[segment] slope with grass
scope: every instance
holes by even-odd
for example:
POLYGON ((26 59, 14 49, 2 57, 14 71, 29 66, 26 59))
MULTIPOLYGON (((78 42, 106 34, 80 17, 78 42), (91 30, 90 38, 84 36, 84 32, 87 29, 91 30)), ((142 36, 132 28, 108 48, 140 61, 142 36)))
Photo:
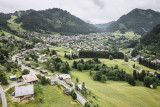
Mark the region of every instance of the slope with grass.
POLYGON ((160 97, 160 87, 154 90, 155 89, 151 89, 141 86, 132 86, 125 82, 108 81, 105 83, 98 82, 93 80, 91 76, 89 76, 89 72, 87 71, 80 72, 75 70, 74 69, 72 73, 73 81, 76 81, 76 77, 78 77, 80 81, 80 83, 85 82, 85 83, 87 87, 93 94, 96 98, 95 100, 93 97, 88 98, 91 100, 96 104, 97 104, 102 107, 107 107, 105 106, 114 107, 118 106, 121 107, 131 107, 135 106, 142 107, 155 107, 159 105, 160 105, 160 101, 159 103, 160 97))
POLYGON ((60 89, 56 86, 51 86, 47 85, 49 86, 41 86, 43 89, 43 98, 42 103, 38 103, 34 101, 38 100, 36 98, 32 101, 28 101, 30 102, 23 104, 25 103, 12 103, 9 97, 8 100, 8 106, 11 107, 23 107, 21 106, 28 107, 38 107, 36 106, 41 107, 79 107, 81 106, 77 103, 73 102, 71 96, 68 96, 64 94, 63 93, 62 89, 60 89))
POLYGON ((19 23, 16 23, 15 21, 18 17, 15 15, 11 15, 11 18, 6 22, 8 22, 8 26, 9 26, 11 30, 18 31, 24 31, 22 32, 27 31, 25 30, 21 27, 22 23, 23 22, 19 23))

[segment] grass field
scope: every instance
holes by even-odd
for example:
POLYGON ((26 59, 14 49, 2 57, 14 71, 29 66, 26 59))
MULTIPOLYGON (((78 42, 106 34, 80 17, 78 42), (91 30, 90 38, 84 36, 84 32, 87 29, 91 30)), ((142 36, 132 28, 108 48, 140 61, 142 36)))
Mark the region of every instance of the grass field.
MULTIPOLYGON (((99 58, 100 61, 110 67, 114 67, 116 64, 120 67, 119 68, 124 70, 128 73, 132 73, 132 68, 128 66, 124 65, 125 63, 123 59, 112 60, 106 59, 101 59, 99 58)), ((69 66, 72 66, 74 60, 68 60, 69 59, 64 58, 64 53, 65 51, 69 53, 69 50, 67 49, 62 48, 58 47, 55 47, 57 48, 53 48, 56 50, 58 55, 56 55, 62 59, 62 60, 67 61, 69 61, 67 62, 71 65, 69 66)), ((128 64, 130 65, 134 65, 134 63, 137 67, 138 66, 147 71, 155 72, 155 70, 149 68, 142 65, 138 64, 138 62, 131 61, 129 60, 128 64)), ((92 59, 90 58, 84 58, 82 59, 87 60, 92 59)), ((79 60, 80 59, 75 59, 75 60, 79 60)))
POLYGON ((42 86, 44 90, 43 89, 43 93, 44 99, 43 97, 42 103, 35 103, 34 100, 29 103, 24 104, 20 103, 19 104, 17 103, 12 103, 9 99, 8 97, 8 106, 11 107, 80 107, 79 103, 77 103, 73 102, 71 96, 68 96, 63 94, 63 90, 58 88, 57 86, 51 86, 47 85, 49 86, 42 86))
MULTIPOLYGON (((150 89, 143 86, 143 82, 137 81, 136 80, 137 85, 136 86, 132 86, 127 83, 128 82, 112 81, 108 80, 106 83, 103 83, 96 81, 95 82, 91 76, 89 76, 89 70, 80 72, 75 69, 72 69, 71 75, 74 82, 76 81, 76 77, 78 77, 80 82, 78 84, 85 82, 86 87, 87 85, 88 90, 92 92, 92 93, 96 98, 96 99, 92 97, 88 97, 88 100, 92 100, 94 105, 98 105, 97 104, 101 107, 138 107, 158 107, 160 104, 160 88, 158 85, 157 89, 150 89)), ((52 105, 56 107, 69 107, 80 106, 77 104, 72 104, 72 98, 67 96, 63 95, 63 92, 59 88, 50 86, 46 86, 45 88, 44 86, 45 91, 44 96, 44 103, 36 105, 37 104, 31 103, 27 104, 27 106, 31 106, 32 107, 34 106, 47 107, 52 105)), ((119 60, 121 59, 116 60, 100 59, 101 62, 110 66, 114 67, 116 64, 119 65, 120 69, 124 69, 127 73, 131 73, 131 67, 129 67, 125 65, 122 65, 125 63, 124 60, 119 60)), ((61 48, 55 47, 57 48, 53 48, 57 51, 57 56, 61 58, 64 61, 68 61, 71 67, 74 60, 69 60, 65 58, 64 57, 64 51, 69 52, 69 51, 70 50, 61 48)), ((131 65, 135 64, 142 67, 143 69, 148 70, 154 72, 154 70, 148 68, 138 64, 138 63, 131 61, 127 63, 131 65)), ((91 58, 86 58, 83 60, 87 60, 91 58)), ((78 60, 80 59, 75 59, 78 60)))
MULTIPOLYGON (((160 104, 159 99, 160 101, 160 87, 159 87, 156 89, 151 89, 141 86, 132 86, 125 82, 111 81, 107 81, 106 83, 96 82, 98 81, 93 81, 92 77, 89 76, 89 72, 81 72, 74 70, 72 73, 73 81, 75 81, 75 78, 78 77, 80 81, 80 83, 85 82, 86 85, 89 90, 95 95, 96 95, 97 100, 93 99, 90 99, 101 107, 135 107, 158 107, 160 104)), ((139 84, 141 84, 140 82, 139 84)))
MULTIPOLYGON (((129 107, 133 106, 144 107, 158 107, 160 104, 159 99, 160 101, 160 87, 159 87, 156 89, 150 89, 143 86, 143 82, 137 81, 136 80, 137 86, 132 86, 127 83, 128 82, 110 81, 105 82, 107 83, 102 83, 97 81, 93 81, 92 77, 90 76, 89 75, 89 71, 86 71, 80 72, 75 69, 72 69, 72 74, 71 72, 72 78, 72 80, 75 81, 76 77, 78 77, 80 81, 80 83, 85 82, 86 85, 89 90, 95 95, 97 99, 91 98, 88 99, 91 100, 95 103, 93 104, 97 104, 101 107, 108 107, 106 106, 113 107, 118 107, 116 106, 123 107, 129 107)), ((118 65, 120 69, 124 69, 127 73, 132 73, 132 71, 131 67, 124 65, 124 60, 117 59, 119 60, 115 61, 117 60, 100 59, 101 62, 108 65, 113 67, 117 64, 118 65)), ((56 52, 58 53, 58 57, 61 57, 65 62, 65 60, 69 62, 70 66, 71 66, 74 60, 68 60, 65 58, 64 57, 64 51, 70 52, 66 49, 60 48, 55 48, 55 50, 59 50, 56 52)), ((154 70, 153 70, 137 63, 138 62, 129 61, 128 64, 131 65, 135 64, 136 66, 140 66, 142 69, 147 70, 154 72, 156 71, 154 70)), ((87 58, 83 60, 87 60, 90 58, 87 58)), ((75 59, 78 60, 80 59, 75 59)))
POLYGON ((17 16, 13 15, 12 14, 11 19, 8 20, 8 24, 9 22, 8 26, 13 30, 20 31, 26 31, 21 27, 22 23, 18 24, 19 23, 15 23, 15 18, 16 20, 17 16))

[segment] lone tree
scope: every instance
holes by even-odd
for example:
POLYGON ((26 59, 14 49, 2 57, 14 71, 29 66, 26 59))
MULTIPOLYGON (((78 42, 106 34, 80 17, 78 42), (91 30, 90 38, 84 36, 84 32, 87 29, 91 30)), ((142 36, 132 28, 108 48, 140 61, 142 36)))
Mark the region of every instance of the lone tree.
POLYGON ((119 69, 119 66, 116 64, 114 68, 115 69, 119 69))
POLYGON ((101 80, 101 82, 105 83, 107 79, 105 75, 102 75, 101 80))
POLYGON ((81 63, 78 63, 77 65, 77 69, 80 71, 82 71, 84 67, 85 66, 81 63))
POLYGON ((77 99, 77 94, 74 92, 72 95, 72 97, 74 100, 77 99))
POLYGON ((124 57, 124 61, 127 62, 128 62, 128 58, 126 54, 124 57))
POLYGON ((144 79, 144 86, 150 88, 150 86, 153 82, 152 77, 146 76, 144 79))
POLYGON ((79 82, 78 76, 76 79, 76 82, 79 82))
POLYGON ((136 81, 137 79, 137 75, 136 70, 133 70, 133 77, 136 81))
POLYGON ((134 63, 133 68, 135 68, 135 64, 134 63))
POLYGON ((109 59, 112 60, 113 60, 113 56, 111 55, 109 55, 109 59))
POLYGON ((70 93, 70 94, 74 100, 77 99, 77 93, 76 95, 75 90, 72 89, 70 93))
POLYGON ((83 82, 82 87, 82 91, 85 95, 87 91, 87 90, 84 82, 83 82))

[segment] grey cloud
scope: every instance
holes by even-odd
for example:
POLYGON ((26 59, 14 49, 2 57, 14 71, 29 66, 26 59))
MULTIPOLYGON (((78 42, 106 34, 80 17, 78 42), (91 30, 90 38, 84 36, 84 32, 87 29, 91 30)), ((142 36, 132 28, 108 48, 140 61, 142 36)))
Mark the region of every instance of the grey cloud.
POLYGON ((135 8, 148 9, 152 9, 158 11, 160 11, 160 0, 0 0, 0 12, 3 12, 8 13, 20 10, 34 9, 35 10, 42 10, 50 8, 60 8, 68 11, 72 14, 88 22, 95 23, 105 23, 110 21, 114 21, 116 20, 123 15, 126 14, 135 8))
POLYGON ((101 8, 104 8, 105 4, 104 0, 103 1, 101 0, 91 0, 95 3, 94 4, 101 8))

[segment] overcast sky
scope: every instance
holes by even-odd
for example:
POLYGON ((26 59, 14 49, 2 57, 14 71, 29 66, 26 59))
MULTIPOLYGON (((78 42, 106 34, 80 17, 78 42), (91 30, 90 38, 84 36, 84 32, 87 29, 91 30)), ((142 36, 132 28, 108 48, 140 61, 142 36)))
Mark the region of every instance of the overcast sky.
POLYGON ((50 8, 60 8, 68 11, 72 14, 82 19, 91 23, 105 23, 110 21, 114 21, 118 19, 122 15, 127 13, 135 8, 148 9, 152 9, 158 11, 160 11, 160 0, 0 0, 0 12, 9 13, 19 10, 24 10, 31 9, 38 10, 42 10, 50 8))

